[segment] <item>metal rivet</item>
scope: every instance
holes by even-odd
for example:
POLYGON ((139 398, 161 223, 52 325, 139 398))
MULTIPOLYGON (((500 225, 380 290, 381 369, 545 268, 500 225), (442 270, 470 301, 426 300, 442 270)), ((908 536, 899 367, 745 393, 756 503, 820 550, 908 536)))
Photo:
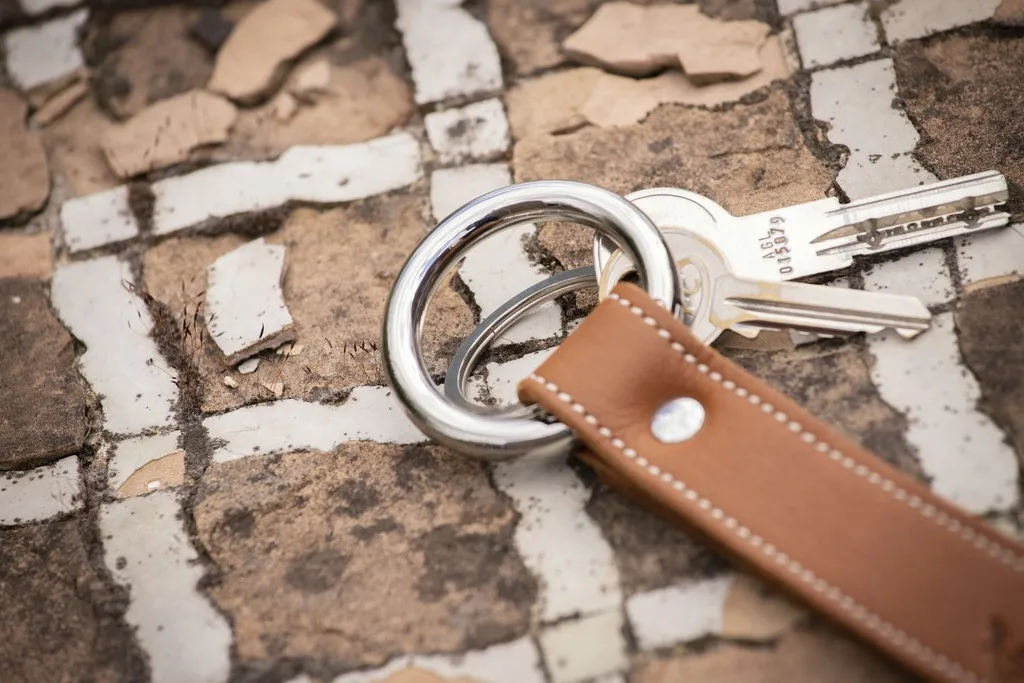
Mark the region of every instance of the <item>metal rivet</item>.
POLYGON ((688 397, 681 397, 667 402, 658 409, 651 422, 651 430, 654 436, 663 443, 677 443, 685 441, 693 437, 700 429, 704 423, 705 413, 703 405, 695 399, 688 397))

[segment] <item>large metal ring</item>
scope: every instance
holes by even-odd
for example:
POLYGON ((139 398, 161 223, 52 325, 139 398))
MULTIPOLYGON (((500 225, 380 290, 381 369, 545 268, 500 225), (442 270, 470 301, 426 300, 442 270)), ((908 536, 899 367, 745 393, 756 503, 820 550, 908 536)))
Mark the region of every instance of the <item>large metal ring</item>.
POLYGON ((498 408, 478 405, 466 397, 466 384, 480 357, 487 347, 525 314, 536 307, 565 294, 596 284, 592 266, 586 266, 557 274, 522 291, 486 317, 463 342, 453 357, 444 382, 444 396, 454 404, 467 410, 508 417, 526 417, 538 415, 540 411, 534 406, 515 404, 498 408))
POLYGON ((446 272, 472 244, 503 229, 524 223, 557 220, 575 221, 608 236, 638 264, 641 283, 650 295, 674 314, 681 308, 678 278, 670 252, 660 233, 643 212, 621 197, 596 186, 568 181, 538 181, 501 188, 470 202, 450 215, 422 240, 400 271, 387 303, 382 334, 382 364, 389 383, 414 424, 425 433, 444 445, 479 458, 495 461, 521 455, 566 452, 575 440, 568 428, 559 423, 549 424, 538 420, 505 418, 467 411, 444 399, 425 368, 420 351, 420 337, 427 305, 446 272))

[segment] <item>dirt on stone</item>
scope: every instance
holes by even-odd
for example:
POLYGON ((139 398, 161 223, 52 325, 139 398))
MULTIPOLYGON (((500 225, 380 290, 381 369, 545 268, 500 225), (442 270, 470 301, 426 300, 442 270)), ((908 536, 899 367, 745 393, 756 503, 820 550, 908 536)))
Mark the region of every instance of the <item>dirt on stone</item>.
POLYGON ((518 557, 512 538, 516 517, 507 499, 491 488, 482 465, 438 446, 403 446, 353 442, 326 453, 295 453, 282 456, 257 456, 209 467, 199 487, 195 516, 199 537, 222 572, 209 594, 234 622, 238 657, 249 664, 289 657, 312 657, 329 671, 378 665, 399 654, 411 652, 459 652, 513 639, 527 632, 537 584, 518 557))

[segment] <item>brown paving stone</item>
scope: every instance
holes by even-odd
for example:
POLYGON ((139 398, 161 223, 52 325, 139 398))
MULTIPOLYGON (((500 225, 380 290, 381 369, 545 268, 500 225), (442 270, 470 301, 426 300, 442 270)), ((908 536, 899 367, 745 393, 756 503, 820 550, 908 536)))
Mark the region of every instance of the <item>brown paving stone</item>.
POLYGON ((329 453, 297 453, 281 456, 255 456, 210 467, 201 483, 195 515, 199 538, 222 573, 209 594, 233 622, 238 657, 245 663, 287 657, 313 658, 330 667, 343 668, 378 665, 399 653, 464 651, 524 635, 536 594, 535 582, 514 551, 513 535, 516 516, 508 500, 490 486, 483 465, 440 447, 348 443, 329 453))
POLYGON ((62 174, 69 184, 69 191, 72 196, 81 196, 112 188, 121 183, 107 163, 100 146, 100 138, 115 123, 101 112, 92 97, 85 97, 64 115, 43 130, 44 140, 54 171, 62 174))
MULTIPOLYGON (((412 99, 409 87, 382 58, 371 56, 346 65, 330 67, 330 78, 326 91, 305 96, 295 95, 299 109, 286 121, 279 120, 276 101, 261 107, 241 111, 230 140, 222 152, 229 157, 263 158, 277 155, 292 145, 309 144, 345 144, 363 141, 382 136, 407 122, 412 112, 412 99)), ((295 86, 301 70, 296 68, 293 77, 285 87, 285 92, 295 86)))
POLYGON ((53 266, 53 257, 49 233, 28 234, 0 232, 0 278, 18 277, 47 278, 51 277, 53 266))
MULTIPOLYGON (((317 399, 333 396, 354 386, 383 383, 377 352, 372 349, 378 342, 384 303, 399 269, 422 236, 422 198, 417 194, 391 193, 330 210, 294 209, 277 232, 266 237, 268 242, 287 245, 284 298, 295 323, 298 342, 304 349, 294 357, 265 353, 257 372, 244 376, 227 367, 222 353, 209 340, 197 356, 204 385, 204 411, 219 411, 274 396, 265 386, 283 382, 283 396, 317 399), (229 388, 221 378, 227 372, 240 386, 229 388)), ((206 288, 206 267, 218 257, 245 242, 244 238, 232 235, 215 238, 189 237, 168 240, 149 250, 144 257, 144 278, 149 292, 176 313, 206 288)), ((440 288, 431 306, 423 342, 429 371, 440 376, 459 342, 472 330, 473 316, 467 305, 450 286, 440 288)))
POLYGON ((189 33, 189 27, 198 14, 196 10, 180 6, 173 6, 116 13, 93 29, 92 39, 85 44, 97 53, 92 88, 102 106, 119 118, 129 118, 155 102, 204 86, 212 73, 213 61, 209 53, 189 33))
MULTIPOLYGON (((717 112, 663 105, 640 124, 612 129, 589 128, 559 136, 533 136, 520 141, 514 149, 514 167, 517 181, 544 179, 572 179, 593 183, 623 194, 644 188, 680 187, 708 196, 737 216, 823 197, 833 178, 829 170, 813 157, 795 123, 787 95, 777 88, 762 102, 717 112)), ((540 241, 567 269, 591 263, 591 230, 561 225, 541 228, 540 241)))
POLYGON ((0 158, 4 159, 0 167, 0 220, 40 210, 49 196, 51 184, 46 156, 39 134, 27 128, 27 118, 28 104, 13 90, 0 90, 0 158))
POLYGON ((1009 209, 1018 220, 1024 214, 1024 124, 1020 112, 1024 105, 1024 90, 1020 86, 1020 65, 1024 59, 1024 37, 948 34, 925 43, 911 42, 903 44, 895 53, 896 72, 901 96, 921 135, 916 155, 942 179, 992 169, 1000 170, 1007 178, 1010 194, 1009 209))
POLYGON ((17 469, 40 465, 79 451, 87 432, 86 410, 87 390, 75 368, 75 352, 71 337, 50 310, 48 298, 41 283, 27 279, 0 279, 0 336, 5 350, 0 355, 0 470, 17 469))
POLYGON ((814 630, 798 631, 783 637, 774 649, 755 649, 731 645, 721 645, 708 651, 697 654, 668 655, 651 660, 638 666, 630 678, 631 683, 676 683, 680 681, 700 681, 704 683, 788 683, 792 681, 814 681, 818 683, 909 683, 918 679, 898 668, 868 648, 830 629, 820 627, 814 630))
POLYGON ((3 606, 3 618, 0 622, 0 680, 13 683, 45 681, 49 683, 112 683, 144 679, 144 667, 129 630, 114 620, 123 607, 105 587, 89 561, 76 518, 63 521, 0 530, 0 602, 3 606))
POLYGON ((982 289, 965 295, 958 303, 956 318, 961 351, 968 366, 978 379, 981 389, 980 408, 1007 432, 1024 466, 1024 341, 1020 321, 1020 312, 1024 306, 1024 280, 1014 283, 982 289))
MULTIPOLYGON (((487 24, 503 55, 511 61, 517 75, 526 75, 570 63, 561 46, 562 41, 582 25, 604 1, 602 0, 490 0, 487 4, 487 24)), ((774 3, 755 0, 703 0, 700 4, 704 15, 727 20, 758 19, 764 21, 775 16, 774 3)), ((658 4, 664 0, 634 0, 634 4, 658 4)))

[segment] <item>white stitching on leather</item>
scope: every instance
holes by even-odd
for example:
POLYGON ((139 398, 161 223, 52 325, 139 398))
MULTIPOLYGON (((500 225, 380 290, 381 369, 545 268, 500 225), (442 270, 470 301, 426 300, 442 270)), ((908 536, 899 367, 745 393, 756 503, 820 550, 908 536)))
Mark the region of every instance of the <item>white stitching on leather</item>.
MULTIPOLYGON (((981 678, 974 673, 965 670, 962 665, 935 651, 920 641, 873 613, 837 588, 756 535, 734 518, 669 473, 661 471, 657 466, 649 464, 645 458, 637 457, 634 449, 627 447, 621 439, 613 437, 610 429, 601 426, 599 433, 644 471, 659 480, 668 484, 685 499, 694 503, 711 517, 777 564, 784 567, 815 591, 836 604, 839 608, 894 645, 961 683, 981 683, 981 678)), ((559 400, 570 405, 574 411, 595 419, 595 424, 600 424, 597 418, 568 394, 536 374, 531 374, 530 379, 541 385, 559 400)))
MULTIPOLYGON (((920 499, 899 487, 892 481, 834 449, 797 423, 789 423, 790 431, 806 443, 813 444, 818 452, 829 453, 829 459, 865 478, 870 483, 879 487, 897 500, 906 504, 951 533, 992 557, 1009 566, 1016 572, 1024 572, 1024 556, 1013 549, 1006 547, 966 526, 930 505, 921 505, 920 499)), ((687 352, 681 343, 673 340, 671 348, 681 354, 685 362, 695 365, 698 371, 705 374, 728 390, 756 405, 762 402, 762 411, 773 415, 781 422, 786 422, 788 418, 769 404, 763 403, 761 398, 728 380, 723 380, 719 373, 709 373, 706 364, 698 364, 695 356, 687 352)), ((641 309, 614 292, 608 296, 639 317, 648 318, 641 309)), ((658 325, 657 330, 665 329, 658 325)))

